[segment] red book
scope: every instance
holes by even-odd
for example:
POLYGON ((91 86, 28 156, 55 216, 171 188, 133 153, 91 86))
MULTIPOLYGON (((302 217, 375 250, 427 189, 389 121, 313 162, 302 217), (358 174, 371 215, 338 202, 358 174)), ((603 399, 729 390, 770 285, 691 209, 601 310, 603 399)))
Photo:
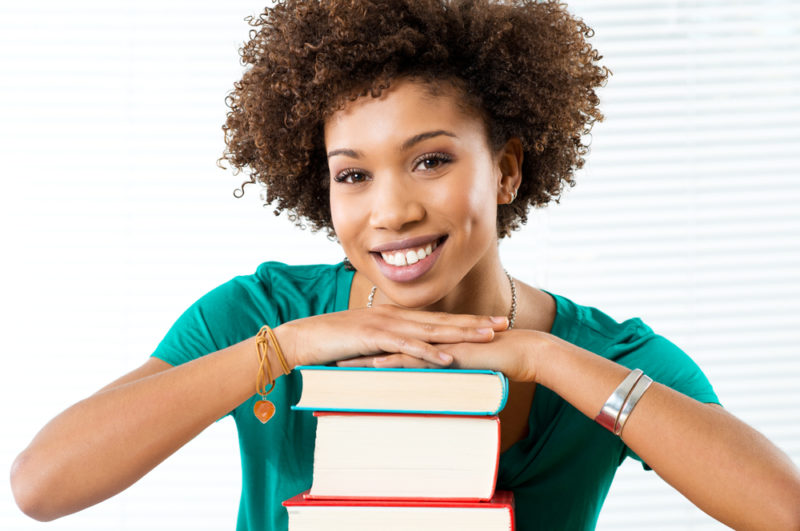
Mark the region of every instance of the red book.
POLYGON ((416 531, 514 531, 514 517, 513 494, 509 491, 496 491, 493 499, 483 502, 457 502, 442 500, 313 500, 303 493, 282 502, 289 515, 288 530, 293 531, 356 531, 367 530, 396 531, 412 529, 416 531))
POLYGON ((498 417, 474 416, 330 412, 315 412, 318 422, 317 427, 312 486, 307 495, 308 499, 389 499, 469 501, 485 501, 492 498, 497 476, 500 448, 500 426, 498 417))

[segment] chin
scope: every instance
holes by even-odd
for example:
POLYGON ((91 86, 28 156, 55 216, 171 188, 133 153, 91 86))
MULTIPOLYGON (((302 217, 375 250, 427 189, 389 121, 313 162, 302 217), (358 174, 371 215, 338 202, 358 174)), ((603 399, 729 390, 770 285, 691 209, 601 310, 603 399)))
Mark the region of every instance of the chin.
POLYGON ((435 304, 444 296, 438 297, 434 295, 434 291, 429 287, 418 286, 414 287, 408 286, 395 286, 391 291, 383 290, 378 285, 378 291, 382 291, 384 296, 389 298, 393 304, 409 309, 423 309, 435 304))

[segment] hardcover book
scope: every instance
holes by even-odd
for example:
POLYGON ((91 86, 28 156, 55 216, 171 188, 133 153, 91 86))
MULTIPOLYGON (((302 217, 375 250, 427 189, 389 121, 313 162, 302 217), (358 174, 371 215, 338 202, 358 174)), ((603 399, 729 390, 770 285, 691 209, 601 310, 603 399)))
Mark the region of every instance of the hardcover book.
POLYGON ((332 411, 354 411, 470 415, 497 415, 505 405, 508 393, 507 379, 502 373, 484 370, 364 368, 317 366, 301 366, 296 368, 302 376, 302 390, 300 400, 293 408, 303 410, 332 411))
POLYGON ((487 500, 493 497, 498 467, 500 443, 500 425, 498 417, 441 415, 314 412, 318 419, 314 457, 312 485, 307 498, 364 499, 445 499, 466 501, 487 500))
POLYGON ((497 491, 491 500, 484 502, 369 500, 312 500, 301 494, 282 503, 287 508, 289 523, 287 528, 291 531, 373 531, 377 529, 384 531, 513 531, 515 527, 514 519, 513 496, 510 491, 497 491))

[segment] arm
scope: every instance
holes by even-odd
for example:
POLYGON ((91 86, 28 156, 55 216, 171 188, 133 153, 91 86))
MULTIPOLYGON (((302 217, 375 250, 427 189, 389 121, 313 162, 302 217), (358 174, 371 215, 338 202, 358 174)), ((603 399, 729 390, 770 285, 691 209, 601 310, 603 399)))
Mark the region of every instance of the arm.
POLYGON ((154 357, 137 369, 88 398, 70 407, 45 426, 14 462, 11 473, 12 488, 18 505, 28 515, 38 520, 51 520, 80 510, 112 496, 125 489, 198 434, 206 427, 252 395, 257 362, 252 339, 174 368, 154 357))
MULTIPOLYGON (((45 426, 16 460, 11 469, 12 490, 18 504, 26 514, 39 520, 51 520, 82 509, 108 498, 128 487, 215 421, 254 395, 258 365, 254 339, 250 339, 175 367, 155 358, 86 399, 70 407, 45 426)), ((302 364, 322 364, 348 357, 385 352, 402 352, 432 364, 447 365, 438 358, 439 351, 427 342, 490 341, 491 335, 476 329, 488 327, 504 328, 507 323, 493 323, 486 317, 444 315, 377 307, 369 310, 357 310, 317 316, 290 322, 275 328, 275 333, 291 367, 302 364)), ((273 352, 270 358, 273 375, 282 374, 277 358, 273 352)))
MULTIPOLYGON (((664 479, 700 508, 716 519, 736 529, 800 530, 800 472, 788 457, 762 435, 718 406, 703 404, 665 386, 654 383, 643 396, 631 414, 621 435, 625 443, 664 479)), ((630 370, 553 336, 541 334, 535 340, 531 358, 536 369, 536 381, 553 390, 590 418, 594 418, 608 397, 630 370)))
MULTIPOLYGON (((629 417, 621 434, 623 441, 659 475, 706 513, 734 529, 800 530, 800 472, 789 457, 758 432, 716 405, 704 404, 655 382, 643 396, 629 417)), ((530 330, 513 330, 497 334, 489 345, 464 344, 440 346, 455 357, 453 367, 499 370, 515 381, 537 382, 551 389, 589 418, 594 419, 609 396, 630 372, 628 368, 546 333, 530 330)), ((404 355, 385 357, 376 366, 417 366, 417 362, 404 355)))

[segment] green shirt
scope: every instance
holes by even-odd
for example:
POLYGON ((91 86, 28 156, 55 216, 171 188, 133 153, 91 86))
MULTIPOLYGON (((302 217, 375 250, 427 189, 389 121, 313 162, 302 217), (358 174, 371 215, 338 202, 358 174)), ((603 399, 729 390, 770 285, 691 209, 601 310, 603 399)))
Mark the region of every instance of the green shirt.
MULTIPOLYGON (((530 412, 528 436, 501 454, 497 488, 514 490, 516 527, 520 531, 539 529, 593 529, 617 468, 627 455, 638 458, 615 436, 592 421, 547 388, 538 385, 530 412)), ((298 266, 269 262, 261 264, 254 275, 236 277, 202 297, 177 320, 152 355, 174 366, 252 337, 264 323, 274 327, 289 320, 347 309, 353 272, 345 269, 343 264, 298 266)), ((301 383, 297 372, 280 378, 269 398, 276 406, 275 416, 263 426, 252 413, 257 394, 231 412, 238 428, 243 480, 237 530, 286 530, 287 514, 280 502, 310 488, 311 481, 316 422, 311 412, 289 410, 299 399, 301 383)), ((695 363, 675 345, 657 335, 638 318, 619 323, 594 308, 582 306, 553 294, 557 308, 552 334, 630 368, 640 368, 652 378, 702 402, 719 402, 710 384, 695 363)))

